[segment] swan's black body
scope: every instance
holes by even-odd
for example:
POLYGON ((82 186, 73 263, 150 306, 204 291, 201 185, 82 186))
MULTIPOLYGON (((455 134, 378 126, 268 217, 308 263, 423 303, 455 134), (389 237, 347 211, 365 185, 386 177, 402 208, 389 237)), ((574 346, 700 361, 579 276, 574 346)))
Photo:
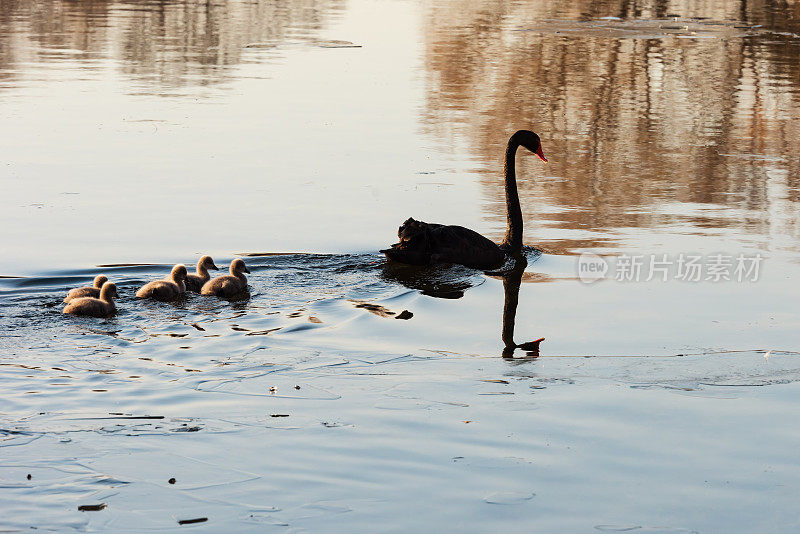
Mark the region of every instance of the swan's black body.
POLYGON ((427 265, 433 263, 455 263, 478 269, 487 270, 501 267, 507 256, 516 256, 521 252, 522 244, 523 222, 516 181, 515 164, 515 157, 518 146, 523 146, 545 161, 538 135, 530 131, 521 130, 513 134, 509 140, 505 157, 505 189, 507 212, 507 228, 504 241, 499 245, 472 230, 459 226, 427 223, 410 218, 403 223, 398 232, 399 242, 382 251, 390 260, 413 265, 427 265))
POLYGON ((427 223, 408 218, 399 229, 398 234, 400 242, 387 249, 382 251, 389 259, 402 263, 413 265, 427 265, 433 263, 455 263, 478 269, 491 269, 503 263, 505 255, 498 245, 474 231, 460 226, 427 223))

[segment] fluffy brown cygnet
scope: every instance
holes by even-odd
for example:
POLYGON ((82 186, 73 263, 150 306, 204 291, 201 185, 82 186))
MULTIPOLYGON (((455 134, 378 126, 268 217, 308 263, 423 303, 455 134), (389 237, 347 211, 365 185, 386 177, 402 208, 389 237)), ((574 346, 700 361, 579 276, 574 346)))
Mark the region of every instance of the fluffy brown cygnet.
POLYGON ((243 273, 250 273, 243 260, 237 258, 230 264, 230 275, 221 276, 211 279, 202 286, 201 294, 208 296, 232 297, 247 290, 247 279, 243 273))
POLYGON ((141 298, 150 298, 161 301, 170 301, 184 294, 186 290, 185 282, 187 277, 187 270, 184 264, 179 264, 174 266, 169 277, 165 279, 147 283, 137 291, 136 297, 141 298))
POLYGON ((100 317, 108 317, 116 313, 116 308, 112 298, 117 297, 117 292, 116 285, 111 282, 105 282, 100 290, 100 298, 88 297, 81 297, 71 300, 63 310, 63 313, 81 316, 100 317))
POLYGON ((94 278, 93 287, 87 286, 71 289, 62 302, 68 303, 75 298, 87 297, 100 298, 100 289, 104 283, 108 281, 107 277, 103 275, 99 275, 94 278))
POLYGON ((210 256, 206 255, 199 260, 196 267, 196 274, 188 274, 186 281, 186 291, 199 292, 202 287, 210 278, 210 274, 208 273, 208 269, 219 270, 210 256))

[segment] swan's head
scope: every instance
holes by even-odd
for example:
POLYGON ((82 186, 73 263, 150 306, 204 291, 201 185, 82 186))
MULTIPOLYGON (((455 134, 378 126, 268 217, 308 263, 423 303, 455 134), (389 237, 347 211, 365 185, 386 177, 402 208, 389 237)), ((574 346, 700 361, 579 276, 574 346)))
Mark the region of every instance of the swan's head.
POLYGON ((186 281, 188 274, 186 266, 182 264, 178 264, 173 267, 171 274, 171 279, 176 282, 181 281, 186 281))
POLYGON ((235 276, 241 273, 246 273, 250 274, 250 272, 242 259, 237 258, 231 263, 230 268, 230 273, 235 276))
POLYGON ((539 136, 534 132, 527 130, 519 130, 511 137, 510 144, 515 141, 517 143, 537 155, 542 161, 546 162, 548 161, 543 153, 539 136))
POLYGON ((103 286, 108 280, 106 276, 104 275, 99 275, 94 278, 93 286, 98 289, 103 287, 103 286))
POLYGON ((207 255, 200 258, 197 265, 198 271, 202 268, 210 269, 214 270, 218 270, 218 268, 215 264, 213 260, 210 256, 207 255))
POLYGON ((100 298, 105 301, 109 301, 113 298, 118 297, 117 289, 116 285, 112 282, 105 282, 102 287, 100 293, 100 298))

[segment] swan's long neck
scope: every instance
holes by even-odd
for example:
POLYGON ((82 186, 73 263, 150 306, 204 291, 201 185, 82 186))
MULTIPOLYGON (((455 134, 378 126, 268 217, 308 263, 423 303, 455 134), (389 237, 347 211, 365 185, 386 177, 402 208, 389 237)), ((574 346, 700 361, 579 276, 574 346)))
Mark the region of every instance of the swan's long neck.
POLYGON ((522 247, 523 221, 516 180, 515 163, 515 156, 519 144, 513 137, 509 141, 505 155, 505 164, 504 168, 505 178, 505 192, 507 212, 507 227, 504 240, 501 245, 505 252, 512 255, 519 253, 522 247))
POLYGON ((196 268, 196 271, 197 275, 204 279, 209 277, 209 273, 204 263, 199 263, 196 268))

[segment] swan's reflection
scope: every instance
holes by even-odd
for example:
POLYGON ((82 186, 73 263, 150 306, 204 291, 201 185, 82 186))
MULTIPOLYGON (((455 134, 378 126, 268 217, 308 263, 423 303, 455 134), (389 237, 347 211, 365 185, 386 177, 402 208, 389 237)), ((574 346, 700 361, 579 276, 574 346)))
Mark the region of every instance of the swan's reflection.
MULTIPOLYGON (((382 277, 386 280, 397 283, 426 295, 438 298, 455 299, 462 298, 467 290, 482 283, 485 275, 475 270, 455 265, 451 266, 438 265, 427 267, 410 266, 389 261, 383 267, 382 277)), ((539 356, 539 345, 545 338, 517 344, 514 340, 515 322, 521 284, 527 263, 526 258, 521 255, 514 260, 512 268, 501 272, 491 272, 485 274, 502 280, 504 289, 504 303, 501 338, 503 343, 502 357, 508 360, 521 361, 533 359, 539 356), (516 349, 521 349, 526 354, 521 358, 514 356, 516 349)))
POLYGON ((530 359, 538 357, 540 344, 544 338, 518 344, 514 340, 515 321, 521 283, 527 262, 523 257, 519 257, 515 263, 513 269, 506 271, 500 276, 503 281, 504 297, 503 323, 501 336, 504 346, 501 356, 506 359, 515 359, 514 354, 517 348, 522 349, 525 353, 524 359, 530 359))
POLYGON ((382 278, 388 281, 401 284, 406 287, 420 292, 425 295, 445 299, 458 299, 464 296, 466 290, 483 283, 484 279, 480 272, 463 266, 455 265, 440 264, 424 267, 415 266, 389 261, 384 264, 382 278))

